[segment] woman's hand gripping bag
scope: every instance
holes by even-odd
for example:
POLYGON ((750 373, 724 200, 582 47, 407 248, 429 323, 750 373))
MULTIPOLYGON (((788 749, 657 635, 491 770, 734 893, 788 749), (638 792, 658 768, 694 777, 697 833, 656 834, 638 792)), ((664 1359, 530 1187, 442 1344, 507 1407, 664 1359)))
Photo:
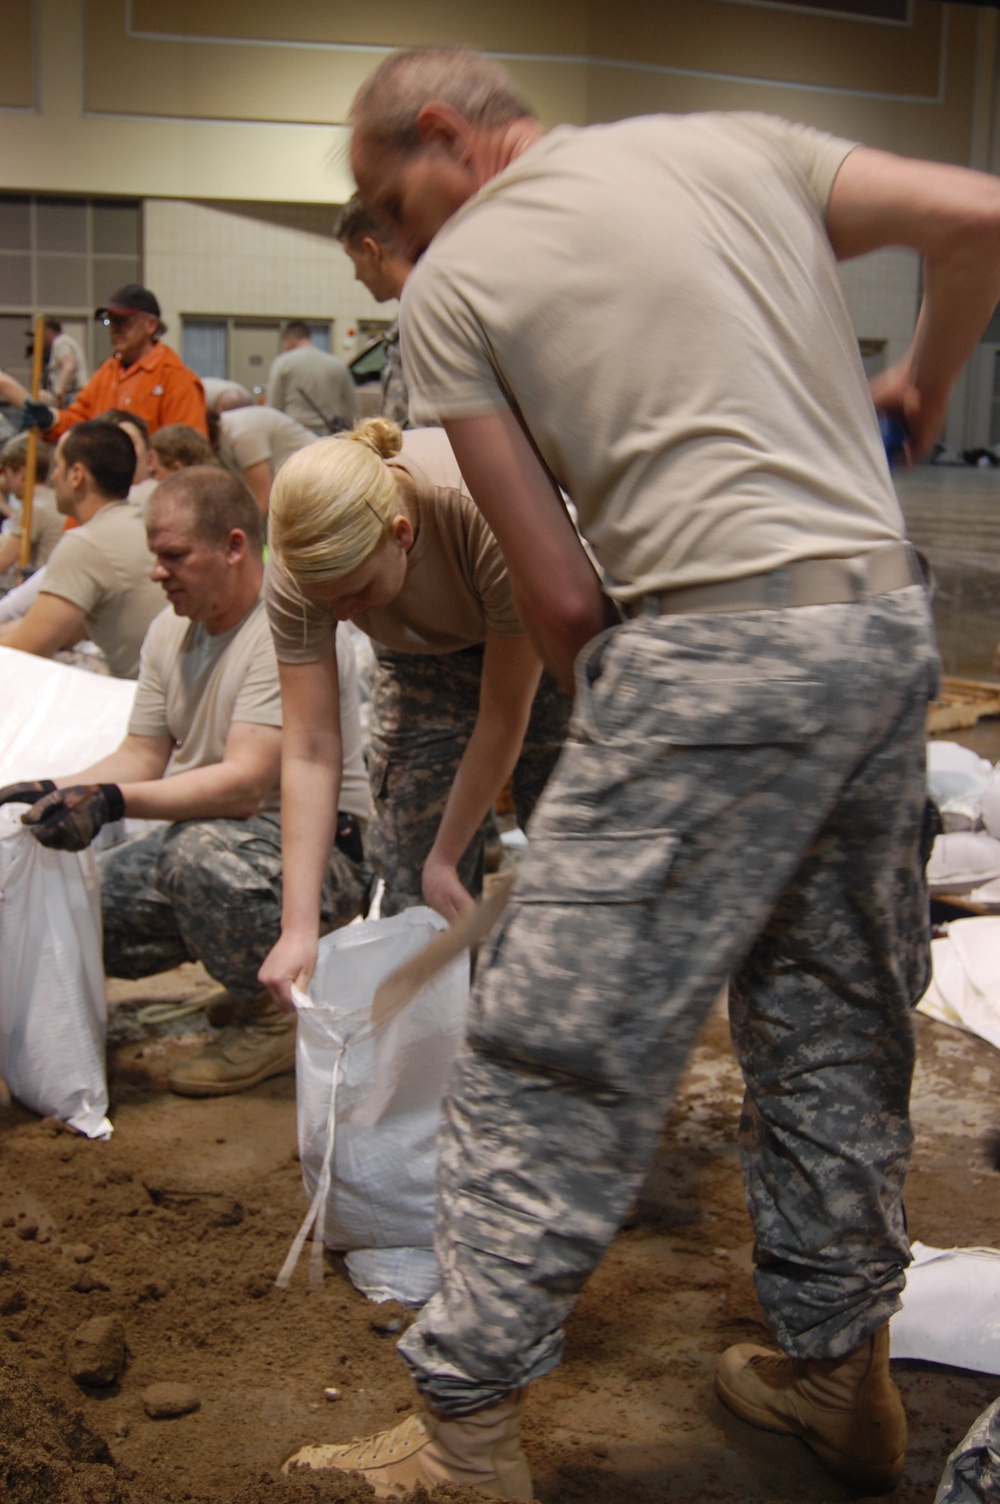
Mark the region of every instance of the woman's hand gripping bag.
POLYGON ((106 1009, 103 966, 99 875, 92 850, 74 853, 45 849, 20 825, 21 806, 0 808, 0 1076, 20 1103, 41 1114, 54 1116, 92 1139, 110 1136, 105 1055, 106 1009))
POLYGON ((323 937, 309 996, 294 991, 298 1013, 297 1076, 298 1136, 304 1183, 312 1204, 277 1282, 286 1286, 307 1235, 313 1229, 313 1279, 321 1278, 322 1246, 344 1252, 351 1281, 371 1298, 421 1305, 436 1289, 437 1269, 432 1249, 436 1140, 447 1076, 464 1038, 469 992, 469 959, 466 951, 380 1026, 373 1023, 372 1004, 377 985, 448 926, 435 911, 419 906, 387 919, 355 923, 323 937))

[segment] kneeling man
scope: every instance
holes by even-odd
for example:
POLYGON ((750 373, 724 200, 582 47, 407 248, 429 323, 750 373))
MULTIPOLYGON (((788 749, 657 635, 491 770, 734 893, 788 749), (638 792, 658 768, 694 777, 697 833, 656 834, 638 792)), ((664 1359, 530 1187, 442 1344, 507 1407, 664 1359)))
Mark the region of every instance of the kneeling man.
MULTIPOLYGON (((36 801, 22 819, 44 845, 82 850, 106 822, 124 816, 168 822, 141 838, 100 855, 105 969, 110 976, 138 978, 196 959, 232 994, 238 1021, 202 1052, 173 1069, 169 1085, 181 1094, 205 1096, 241 1091, 294 1068, 295 1016, 281 1013, 260 990, 256 970, 279 936, 282 889, 279 784, 281 707, 276 660, 262 600, 262 523, 255 503, 240 481, 222 469, 194 466, 161 483, 148 504, 147 528, 154 573, 172 607, 156 617, 143 644, 137 692, 128 732, 118 750, 78 774, 0 789, 0 802, 36 801)), ((337 838, 323 884, 322 917, 326 930, 344 924, 363 910, 370 880, 360 840, 368 808, 353 660, 343 649, 340 729, 345 767, 337 838)))

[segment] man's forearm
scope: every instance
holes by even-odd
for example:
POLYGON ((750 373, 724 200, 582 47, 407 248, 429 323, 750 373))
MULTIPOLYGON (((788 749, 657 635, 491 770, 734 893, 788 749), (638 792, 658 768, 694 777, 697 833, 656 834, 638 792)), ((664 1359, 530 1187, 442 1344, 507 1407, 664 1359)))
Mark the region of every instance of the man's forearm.
POLYGON ((580 652, 590 640, 611 623, 613 607, 600 589, 595 576, 585 582, 587 588, 580 595, 572 614, 565 611, 555 616, 547 610, 547 602, 541 601, 538 608, 515 587, 514 594, 519 614, 532 643, 548 670, 566 692, 572 696, 575 689, 575 664, 580 652))
POLYGON ((220 764, 150 781, 119 782, 125 802, 126 813, 129 817, 172 821, 221 818, 244 819, 257 813, 268 788, 220 764))
POLYGON ((152 750, 148 753, 121 747, 80 771, 54 779, 56 787, 63 788, 93 783, 139 784, 161 780, 167 761, 152 750))

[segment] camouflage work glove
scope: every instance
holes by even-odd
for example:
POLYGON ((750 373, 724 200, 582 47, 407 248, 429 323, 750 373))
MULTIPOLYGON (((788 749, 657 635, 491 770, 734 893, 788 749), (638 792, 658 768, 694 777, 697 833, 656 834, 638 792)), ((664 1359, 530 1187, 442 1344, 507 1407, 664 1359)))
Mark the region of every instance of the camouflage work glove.
POLYGON ((20 782, 0 788, 0 805, 11 803, 20 803, 33 804, 55 791, 56 785, 52 780, 46 779, 20 782))
POLYGON ((48 848, 76 852, 85 850, 104 824, 122 819, 125 812, 125 803, 120 787, 115 784, 93 784, 53 790, 37 803, 22 817, 22 822, 39 842, 48 848))
POLYGON ((37 427, 44 431, 50 429, 55 421, 55 412, 46 404, 29 398, 23 404, 20 417, 20 430, 24 431, 33 427, 37 427))

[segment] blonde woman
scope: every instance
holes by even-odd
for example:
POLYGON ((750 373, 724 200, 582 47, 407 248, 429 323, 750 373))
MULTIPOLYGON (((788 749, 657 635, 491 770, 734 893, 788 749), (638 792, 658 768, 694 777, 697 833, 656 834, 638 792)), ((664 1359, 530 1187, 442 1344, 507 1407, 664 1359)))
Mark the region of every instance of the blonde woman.
POLYGON ((340 768, 335 640, 337 621, 353 620, 372 640, 378 664, 372 692, 371 782, 375 815, 368 833, 368 854, 386 882, 383 914, 426 900, 449 920, 471 905, 482 881, 483 821, 512 771, 518 816, 524 823, 556 761, 569 713, 569 699, 546 677, 519 621, 500 548, 468 494, 443 429, 401 430, 387 419, 372 419, 345 436, 322 440, 290 457, 275 480, 271 496, 270 551, 264 591, 279 663, 283 708, 282 769, 284 900, 281 938, 264 963, 260 980, 287 1003, 292 981, 312 974, 317 944, 319 878, 334 838, 340 768))

